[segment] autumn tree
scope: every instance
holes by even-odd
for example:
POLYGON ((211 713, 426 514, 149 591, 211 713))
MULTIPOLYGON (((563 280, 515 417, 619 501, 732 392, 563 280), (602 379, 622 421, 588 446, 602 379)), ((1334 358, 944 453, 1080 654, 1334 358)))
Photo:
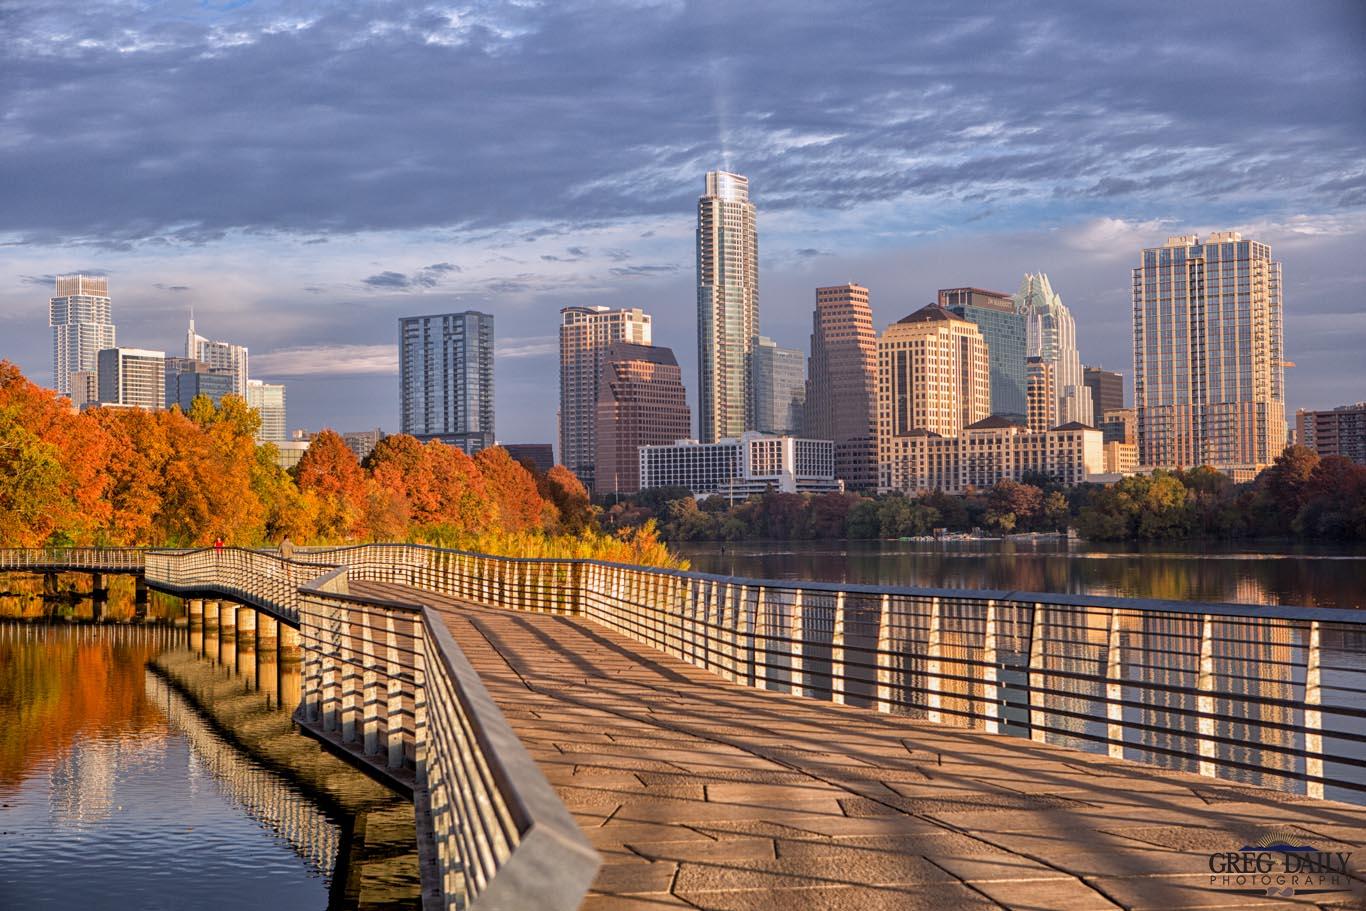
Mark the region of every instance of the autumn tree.
POLYGON ((434 537, 451 542, 486 529, 508 528, 500 523, 498 504, 489 494, 483 477, 472 459, 461 449, 432 440, 423 447, 424 475, 429 481, 431 513, 414 513, 414 520, 430 527, 434 537))
POLYGON ((538 491, 535 478, 522 464, 512 459, 505 447, 497 446, 485 449, 476 454, 474 462, 484 480, 489 494, 497 504, 502 527, 512 532, 544 527, 550 512, 548 505, 538 491))
POLYGON ((589 495, 577 476, 563 465, 556 465, 544 476, 541 493, 555 508, 557 516, 557 529, 563 533, 577 534, 592 526, 594 514, 589 495))
POLYGON ((364 533, 364 519, 367 503, 367 486, 365 474, 358 460, 339 434, 327 428, 316 435, 295 468, 295 479, 299 492, 306 498, 302 504, 315 510, 313 534, 309 536, 328 543, 341 542, 364 533))

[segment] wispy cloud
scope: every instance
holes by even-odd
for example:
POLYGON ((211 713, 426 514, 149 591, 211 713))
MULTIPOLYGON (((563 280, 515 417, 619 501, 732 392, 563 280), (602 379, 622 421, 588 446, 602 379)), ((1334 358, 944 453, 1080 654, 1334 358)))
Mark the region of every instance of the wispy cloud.
POLYGON ((375 344, 371 345, 352 344, 293 347, 251 355, 251 369, 254 374, 273 377, 295 377, 321 375, 393 375, 398 373, 398 351, 395 345, 375 344))
POLYGON ((532 337, 520 337, 498 338, 495 342, 495 353, 498 358, 507 359, 535 358, 558 354, 558 338, 554 336, 534 336, 532 337))

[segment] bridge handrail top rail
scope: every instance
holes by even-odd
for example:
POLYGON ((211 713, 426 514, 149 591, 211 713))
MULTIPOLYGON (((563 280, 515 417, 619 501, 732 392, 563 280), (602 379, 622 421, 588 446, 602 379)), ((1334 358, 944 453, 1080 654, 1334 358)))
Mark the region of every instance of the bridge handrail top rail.
POLYGON ((1326 622, 1366 626, 1366 611, 1344 608, 1191 601, 1164 599, 989 589, 958 589, 910 586, 892 586, 801 580, 730 576, 704 572, 627 564, 590 558, 558 558, 512 557, 406 542, 372 542, 334 547, 307 548, 305 552, 353 550, 376 546, 403 547, 462 556, 511 562, 563 565, 590 565, 604 568, 643 571, 685 579, 771 589, 797 589, 820 592, 902 597, 948 597, 964 599, 1010 601, 1074 608, 1087 607, 1145 612, 1158 612, 1281 620, 1326 622))

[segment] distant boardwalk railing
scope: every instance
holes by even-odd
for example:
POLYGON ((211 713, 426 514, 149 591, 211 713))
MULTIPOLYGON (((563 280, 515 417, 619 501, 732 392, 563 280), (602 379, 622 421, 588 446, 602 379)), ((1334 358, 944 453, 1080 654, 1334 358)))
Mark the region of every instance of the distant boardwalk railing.
POLYGON ((145 549, 139 548, 118 548, 72 547, 68 548, 0 548, 0 571, 51 572, 73 571, 84 572, 136 573, 143 570, 145 549))
POLYGON ((1366 799, 1366 614, 1352 610, 1197 603, 995 591, 918 589, 737 578, 586 561, 502 558, 414 545, 379 545, 316 550, 300 558, 347 566, 353 579, 405 584, 508 608, 578 614, 738 683, 1062 745, 1264 786, 1361 802, 1366 799))

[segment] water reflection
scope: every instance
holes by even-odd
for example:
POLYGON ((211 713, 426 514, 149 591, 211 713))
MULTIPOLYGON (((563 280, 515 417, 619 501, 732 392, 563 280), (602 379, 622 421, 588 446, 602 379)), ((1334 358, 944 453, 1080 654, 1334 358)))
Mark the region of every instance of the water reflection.
POLYGON ((1276 548, 1251 546, 1108 546, 1044 539, 967 542, 785 542, 770 544, 672 544, 699 571, 760 578, 800 579, 877 585, 991 589, 1218 602, 1366 608, 1366 591, 1360 583, 1366 575, 1366 550, 1299 545, 1276 548))

